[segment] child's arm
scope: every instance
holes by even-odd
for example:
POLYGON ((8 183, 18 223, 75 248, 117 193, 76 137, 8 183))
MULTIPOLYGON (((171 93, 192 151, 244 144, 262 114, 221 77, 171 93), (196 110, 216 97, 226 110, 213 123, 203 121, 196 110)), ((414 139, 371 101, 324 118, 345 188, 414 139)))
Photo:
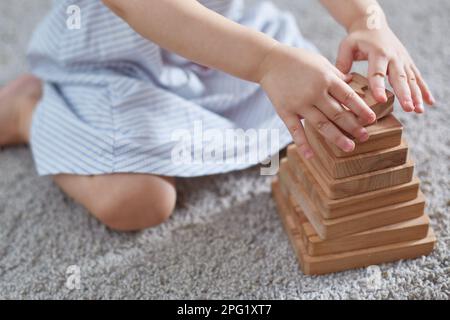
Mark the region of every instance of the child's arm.
POLYGON ((383 11, 375 0, 320 0, 340 24, 347 29, 348 35, 341 43, 336 64, 343 73, 349 72, 354 60, 368 60, 369 64, 368 74, 371 88, 377 100, 381 102, 386 101, 384 77, 389 76, 389 80, 404 110, 420 113, 424 112, 423 99, 430 105, 434 104, 434 99, 428 87, 407 51, 389 27, 383 11))
POLYGON ((358 95, 345 82, 345 76, 322 56, 299 49, 284 46, 267 36, 231 21, 199 4, 196 0, 102 0, 140 34, 165 48, 200 64, 219 69, 240 78, 260 83, 270 98, 277 112, 288 128, 300 150, 307 158, 314 155, 309 145, 300 118, 306 118, 321 132, 324 137, 345 151, 352 151, 355 143, 342 133, 337 126, 364 142, 368 137, 367 130, 362 126, 375 121, 375 115, 358 95), (352 111, 347 111, 341 107, 341 102, 352 111))
POLYGON ((243 79, 258 82, 260 76, 258 72, 259 65, 266 55, 277 42, 273 39, 263 34, 240 25, 208 9, 195 0, 104 0, 103 2, 126 21, 130 26, 143 36, 149 39, 168 50, 200 64, 218 69, 243 79))

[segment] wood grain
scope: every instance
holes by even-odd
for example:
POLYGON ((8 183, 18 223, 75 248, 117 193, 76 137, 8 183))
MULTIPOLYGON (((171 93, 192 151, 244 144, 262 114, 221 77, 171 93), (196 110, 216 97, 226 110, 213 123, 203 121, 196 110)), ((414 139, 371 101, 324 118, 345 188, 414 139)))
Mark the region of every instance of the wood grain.
POLYGON ((374 247, 395 243, 413 240, 419 240, 427 236, 429 225, 429 218, 425 213, 420 217, 402 222, 381 227, 358 233, 330 240, 324 240, 319 237, 299 206, 295 204, 294 199, 289 195, 286 199, 289 210, 294 213, 294 220, 298 219, 295 223, 299 224, 307 253, 312 256, 323 255, 343 252, 374 247))
POLYGON ((415 176, 411 182, 403 184, 351 196, 339 199, 331 199, 327 197, 322 189, 310 172, 296 151, 291 149, 287 158, 291 169, 296 178, 296 182, 301 184, 308 193, 309 198, 315 203, 321 215, 325 218, 336 218, 392 204, 408 201, 416 198, 418 194, 420 180, 415 176))
POLYGON ((366 103, 374 112, 376 114, 376 118, 380 119, 390 114, 393 110, 393 105, 395 97, 393 93, 386 89, 387 102, 383 103, 377 101, 372 94, 369 87, 369 80, 360 74, 356 73, 351 73, 352 77, 352 80, 349 84, 361 97, 366 103))
POLYGON ((424 212, 425 202, 423 194, 419 192, 417 198, 410 201, 394 204, 342 217, 330 219, 326 219, 321 215, 316 206, 308 196, 308 192, 299 183, 295 183, 296 181, 287 162, 282 160, 279 172, 279 178, 282 184, 284 184, 294 200, 299 205, 318 235, 323 239, 333 239, 360 232, 404 221, 422 216, 424 212))
MULTIPOLYGON (((413 162, 409 160, 403 165, 379 170, 372 172, 339 179, 334 179, 329 176, 317 156, 306 161, 302 158, 303 161, 322 189, 329 198, 334 199, 338 199, 385 188, 410 182, 413 176, 414 166, 413 162)), ((288 147, 288 155, 295 151, 296 146, 292 145, 288 147)))
POLYGON ((400 145, 393 147, 361 154, 351 156, 343 158, 341 157, 336 157, 329 147, 324 138, 306 121, 305 124, 305 130, 308 140, 315 151, 315 155, 319 158, 322 164, 332 178, 343 178, 365 173, 401 165, 406 163, 408 152, 406 141, 402 141, 400 145))
POLYGON ((430 227, 426 237, 422 239, 409 241, 363 249, 319 256, 309 256, 302 239, 301 230, 290 212, 282 195, 278 188, 279 183, 276 178, 272 184, 272 192, 277 206, 278 212, 293 248, 296 254, 301 268, 304 273, 310 275, 316 275, 337 272, 350 269, 359 268, 371 265, 389 262, 397 260, 414 258, 429 254, 433 249, 436 240, 432 229, 430 227))
POLYGON ((369 139, 364 142, 360 142, 354 139, 352 139, 355 143, 355 149, 351 152, 345 152, 339 148, 333 143, 326 141, 327 145, 336 157, 346 157, 374 151, 397 146, 401 143, 403 128, 402 124, 391 114, 382 119, 379 120, 373 124, 366 127, 369 134, 369 139))

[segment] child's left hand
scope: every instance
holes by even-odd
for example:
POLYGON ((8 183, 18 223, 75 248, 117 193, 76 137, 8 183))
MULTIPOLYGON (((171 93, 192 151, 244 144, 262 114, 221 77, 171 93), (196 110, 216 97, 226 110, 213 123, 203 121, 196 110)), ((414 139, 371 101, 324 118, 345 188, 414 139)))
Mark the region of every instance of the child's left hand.
POLYGON ((432 95, 427 85, 406 49, 388 26, 384 24, 377 29, 370 30, 367 26, 365 21, 359 21, 350 27, 348 35, 342 42, 340 46, 336 65, 345 75, 350 71, 353 61, 368 60, 369 65, 368 70, 368 76, 371 89, 376 99, 381 102, 385 102, 387 98, 385 92, 385 77, 387 76, 403 109, 408 112, 414 111, 418 113, 424 112, 423 101, 430 105, 434 104, 435 100, 432 95))

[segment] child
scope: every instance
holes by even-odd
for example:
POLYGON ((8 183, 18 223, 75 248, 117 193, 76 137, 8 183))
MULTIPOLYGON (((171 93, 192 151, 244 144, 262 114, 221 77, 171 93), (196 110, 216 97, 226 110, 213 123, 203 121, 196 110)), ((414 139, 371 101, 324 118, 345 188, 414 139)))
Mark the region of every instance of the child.
POLYGON ((336 67, 319 55, 312 45, 302 37, 291 15, 281 12, 267 1, 246 10, 240 0, 60 0, 36 31, 30 45, 29 58, 33 75, 25 75, 3 88, 0 93, 0 146, 30 142, 39 175, 52 175, 57 185, 110 228, 123 231, 143 229, 160 224, 171 215, 175 202, 175 176, 197 176, 239 169, 239 165, 215 166, 175 165, 171 159, 171 132, 176 129, 191 130, 193 121, 201 120, 206 127, 222 129, 233 128, 267 128, 280 130, 280 148, 293 140, 307 159, 314 155, 305 135, 301 119, 308 119, 323 136, 345 151, 352 151, 355 143, 343 131, 362 141, 369 139, 365 126, 375 120, 375 115, 346 83, 353 60, 368 60, 370 87, 378 101, 385 101, 385 79, 387 75, 404 111, 424 112, 423 101, 431 105, 434 99, 408 53, 390 29, 381 10, 374 0, 321 0, 324 6, 349 33, 340 46, 336 67), (80 8, 80 29, 67 28, 67 8, 74 4, 80 8))

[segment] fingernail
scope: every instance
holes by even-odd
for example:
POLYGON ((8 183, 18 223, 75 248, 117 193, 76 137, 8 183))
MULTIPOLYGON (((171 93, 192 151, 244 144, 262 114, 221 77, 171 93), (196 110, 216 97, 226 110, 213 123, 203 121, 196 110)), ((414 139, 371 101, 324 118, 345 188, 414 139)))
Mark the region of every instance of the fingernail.
POLYGON ((313 157, 314 154, 313 153, 311 150, 306 150, 303 155, 304 155, 305 159, 307 159, 307 160, 313 157))
POLYGON ((424 113, 425 110, 423 105, 424 104, 420 103, 415 106, 415 110, 420 113, 424 113))
POLYGON ((350 140, 346 140, 343 144, 342 146, 344 151, 346 152, 350 152, 353 151, 353 150, 355 146, 354 142, 350 140))
POLYGON ((369 124, 374 123, 372 122, 376 121, 376 114, 372 112, 372 113, 369 114, 369 124))
POLYGON ((411 112, 409 111, 414 111, 415 109, 415 108, 412 101, 410 100, 406 100, 405 99, 404 104, 406 108, 406 111, 411 112))
POLYGON ((368 140, 369 136, 369 135, 366 129, 362 128, 359 131, 359 140, 362 142, 364 142, 368 140))
POLYGON ((382 99, 381 103, 382 102, 386 102, 387 100, 386 94, 384 89, 380 88, 376 88, 374 92, 375 95, 378 99, 382 99))
POLYGON ((345 77, 345 81, 348 82, 346 83, 351 82, 352 78, 353 80, 353 75, 351 74, 346 74, 345 77))
POLYGON ((430 101, 433 106, 436 102, 435 98, 433 97, 435 96, 430 95, 430 100, 432 101, 430 101))

